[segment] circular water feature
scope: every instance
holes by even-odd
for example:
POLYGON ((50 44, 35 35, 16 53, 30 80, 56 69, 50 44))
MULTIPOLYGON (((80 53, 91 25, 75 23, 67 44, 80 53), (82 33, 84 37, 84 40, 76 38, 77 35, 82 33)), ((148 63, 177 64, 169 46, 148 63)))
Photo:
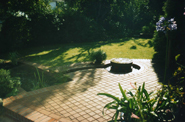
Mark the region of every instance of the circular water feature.
POLYGON ((138 70, 136 71, 140 70, 140 66, 136 64, 134 64, 132 60, 127 58, 115 58, 110 61, 110 66, 106 68, 109 72, 113 73, 124 74, 132 72, 138 70))

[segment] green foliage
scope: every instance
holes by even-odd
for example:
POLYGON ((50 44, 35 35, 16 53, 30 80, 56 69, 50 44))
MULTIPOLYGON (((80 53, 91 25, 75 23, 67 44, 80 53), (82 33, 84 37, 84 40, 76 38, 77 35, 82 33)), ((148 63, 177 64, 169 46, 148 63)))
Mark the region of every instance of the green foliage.
POLYGON ((174 79, 178 82, 175 82, 175 85, 181 86, 185 87, 185 70, 184 61, 183 60, 179 60, 180 58, 181 57, 182 57, 179 53, 175 58, 177 66, 176 64, 176 68, 174 72, 173 77, 174 78, 173 81, 174 79))
MULTIPOLYGON (((5 1, 0 4, 1 5, 4 7, 0 8, 2 13, 2 17, 0 17, 3 21, 2 32, 1 32, 3 36, 2 42, 1 42, 5 48, 0 50, 5 52, 9 51, 13 51, 17 50, 21 48, 25 48, 26 46, 30 45, 30 40, 33 44, 36 35, 34 35, 33 30, 37 32, 35 27, 33 23, 37 24, 35 20, 34 22, 35 19, 39 20, 42 16, 46 16, 46 14, 50 12, 50 11, 47 6, 49 6, 43 0, 37 1, 39 0, 27 1, 29 0, 24 0, 20 2, 12 0, 7 0, 9 1, 5 1)), ((48 29, 43 29, 42 27, 42 30, 46 30, 48 29)), ((45 22, 44 20, 41 22, 45 22)), ((48 35, 47 33, 44 34, 48 35)))
POLYGON ((36 71, 38 72, 34 73, 35 79, 36 77, 36 82, 32 82, 33 86, 33 89, 31 90, 34 90, 45 87, 46 85, 46 81, 45 83, 44 78, 43 71, 41 75, 40 74, 38 68, 36 68, 36 71))
POLYGON ((104 29, 93 20, 85 16, 78 12, 68 12, 64 14, 63 15, 63 20, 64 18, 63 26, 61 26, 62 38, 65 42, 87 42, 92 41, 105 40, 106 36, 105 35, 104 29))
POLYGON ((19 77, 11 77, 10 75, 10 71, 8 70, 0 69, 0 87, 1 91, 0 94, 0 98, 3 98, 8 96, 15 95, 17 93, 18 89, 19 88, 21 84, 20 79, 19 77))
POLYGON ((138 87, 131 85, 134 89, 133 88, 134 92, 130 91, 126 93, 126 89, 124 91, 119 83, 119 88, 122 94, 121 98, 116 97, 110 94, 104 93, 98 93, 98 95, 103 95, 111 98, 115 101, 113 101, 109 103, 104 106, 103 115, 106 108, 107 109, 115 109, 116 111, 112 119, 116 122, 118 117, 118 115, 120 112, 124 113, 124 120, 127 122, 144 122, 150 120, 151 122, 162 121, 174 120, 177 116, 180 116, 177 114, 181 114, 179 109, 180 109, 183 104, 184 100, 183 96, 184 92, 183 91, 183 87, 177 86, 173 86, 169 84, 167 85, 163 85, 162 89, 156 92, 158 93, 154 94, 152 93, 154 92, 148 93, 145 87, 145 83, 143 83, 143 85, 138 87))
MULTIPOLYGON (((151 21, 153 21, 154 16, 158 16, 156 14, 156 9, 160 6, 163 1, 158 1, 156 2, 148 0, 97 0, 76 0, 78 1, 70 0, 66 0, 67 4, 71 7, 82 13, 84 15, 93 20, 103 27, 109 35, 110 36, 114 38, 119 38, 125 36, 133 36, 133 34, 138 34, 141 30, 142 26, 148 25, 151 21), (151 6, 155 4, 155 7, 151 6)), ((158 9, 159 10, 162 8, 158 9)))
POLYGON ((9 58, 11 61, 13 65, 17 65, 19 56, 18 52, 10 52, 9 54, 9 58))
POLYGON ((113 99, 115 100, 105 105, 104 109, 114 109, 116 110, 116 114, 115 112, 113 119, 115 122, 117 121, 118 114, 121 112, 124 112, 124 120, 127 122, 131 122, 138 121, 143 122, 147 120, 156 121, 157 119, 156 115, 154 111, 154 105, 157 101, 156 99, 152 98, 152 92, 150 93, 147 92, 145 88, 145 83, 143 83, 142 87, 140 86, 137 88, 133 86, 134 90, 134 92, 130 91, 126 93, 126 90, 123 90, 120 84, 119 83, 119 88, 122 94, 122 98, 118 98, 110 94, 104 93, 98 93, 98 95, 104 95, 113 99))
MULTIPOLYGON (((183 30, 183 7, 184 9, 183 3, 184 5, 183 0, 177 1, 171 0, 167 0, 164 2, 163 11, 164 12, 163 14, 164 16, 167 20, 171 18, 175 18, 176 24, 177 22, 178 27, 176 32, 171 32, 168 37, 171 42, 171 46, 173 46, 168 50, 172 53, 170 53, 170 57, 169 61, 174 63, 175 65, 175 61, 173 57, 178 54, 182 52, 184 47, 181 45, 184 45, 184 41, 180 41, 183 40, 183 35, 184 37, 183 30)), ((165 36, 165 35, 160 32, 155 31, 154 34, 154 48, 157 53, 158 53, 155 57, 158 59, 163 59, 165 58, 165 54, 164 53, 166 49, 166 46, 167 40, 165 36)), ((173 67, 173 65, 171 62, 171 67, 173 67)))
POLYGON ((155 109, 155 111, 158 116, 158 120, 163 121, 163 120, 167 120, 171 119, 172 121, 175 117, 175 121, 183 121, 184 119, 184 114, 183 110, 185 106, 184 105, 184 101, 185 97, 184 95, 185 91, 184 86, 185 88, 185 81, 184 76, 185 78, 185 71, 184 73, 185 66, 184 66, 178 62, 184 63, 183 62, 185 61, 179 59, 180 55, 179 53, 175 58, 177 66, 176 65, 176 69, 173 74, 173 75, 168 81, 168 85, 163 85, 162 89, 158 91, 157 95, 158 99, 158 101, 157 105, 155 109))
POLYGON ((94 41, 103 41, 109 38, 118 38, 128 36, 138 35, 142 30, 142 26, 145 33, 148 29, 151 33, 154 26, 149 24, 154 22, 156 17, 157 17, 155 8, 157 8, 163 3, 159 1, 155 2, 148 0, 107 0, 65 0, 65 2, 57 2, 57 7, 52 11, 49 5, 50 0, 34 0, 32 1, 24 0, 21 2, 17 2, 20 0, 8 0, 0 3, 1 9, 0 7, 2 17, 4 21, 2 30, 3 40, 1 43, 5 48, 1 48, 1 51, 12 51, 30 46, 46 45, 55 43, 85 42, 94 41), (160 5, 156 6, 156 3, 160 5), (155 6, 151 6, 154 4, 155 6))
POLYGON ((164 61, 165 61, 165 57, 166 47, 166 42, 167 40, 163 32, 159 32, 155 31, 154 33, 153 40, 154 48, 156 52, 160 54, 161 55, 156 58, 159 58, 164 61))
POLYGON ((25 17, 21 17, 9 16, 4 22, 2 27, 2 31, 3 39, 1 43, 3 43, 3 46, 7 47, 2 51, 14 51, 24 46, 27 41, 29 41, 30 36, 30 32, 29 31, 30 27, 27 25, 28 21, 25 17))
POLYGON ((149 23, 149 24, 142 27, 142 32, 144 35, 144 36, 148 37, 152 37, 155 29, 155 27, 154 23, 149 23))
POLYGON ((173 86, 170 84, 166 85, 163 85, 163 86, 162 90, 159 90, 158 93, 157 98, 158 96, 158 102, 156 107, 155 108, 155 112, 158 116, 158 120, 162 121, 163 120, 172 120, 176 117, 179 112, 180 107, 179 106, 183 105, 183 94, 185 94, 181 91, 183 91, 183 87, 177 86, 173 86))
POLYGON ((90 55, 89 56, 91 61, 95 61, 95 64, 101 64, 103 60, 105 60, 107 57, 106 53, 102 50, 100 49, 96 51, 91 51, 90 55))

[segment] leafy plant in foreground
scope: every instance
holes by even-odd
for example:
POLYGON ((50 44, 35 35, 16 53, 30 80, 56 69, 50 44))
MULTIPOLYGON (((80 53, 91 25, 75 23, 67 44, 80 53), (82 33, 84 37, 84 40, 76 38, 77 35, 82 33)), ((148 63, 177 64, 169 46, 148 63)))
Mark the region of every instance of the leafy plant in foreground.
POLYGON ((15 95, 17 93, 18 89, 19 88, 21 84, 20 79, 19 77, 12 77, 10 76, 10 72, 9 70, 1 69, 0 70, 0 98, 6 97, 8 96, 15 95))
POLYGON ((105 109, 112 109, 116 110, 116 111, 112 119, 116 122, 118 118, 119 113, 124 113, 124 121, 129 122, 144 122, 148 121, 153 122, 158 122, 177 120, 181 113, 180 112, 181 109, 184 101, 183 94, 184 96, 183 87, 173 86, 169 84, 167 85, 163 85, 162 89, 158 91, 154 94, 153 92, 149 93, 147 91, 145 88, 145 83, 143 83, 143 85, 138 87, 131 85, 134 89, 133 88, 134 92, 130 91, 126 93, 126 89, 124 91, 119 83, 119 88, 122 94, 121 98, 116 97, 110 94, 104 93, 98 93, 98 95, 104 95, 113 99, 115 101, 113 101, 109 103, 104 106, 103 115, 105 109))
POLYGON ((163 89, 158 91, 158 95, 156 96, 158 96, 157 105, 155 108, 155 113, 156 113, 158 117, 158 121, 163 121, 174 120, 179 112, 180 107, 178 106, 181 105, 183 102, 183 93, 182 91, 183 89, 176 86, 173 86, 170 84, 166 85, 163 85, 163 89))
MULTIPOLYGON (((115 100, 105 105, 104 109, 115 109, 116 111, 112 119, 113 120, 116 122, 118 117, 119 113, 124 113, 124 119, 126 122, 137 121, 144 122, 148 120, 157 120, 157 116, 154 110, 154 106, 157 101, 155 97, 154 99, 152 96, 153 92, 149 93, 146 91, 145 87, 145 83, 143 83, 142 87, 140 86, 137 88, 132 85, 134 92, 130 91, 127 94, 125 89, 124 91, 119 83, 119 88, 122 94, 122 98, 119 98, 114 96, 110 94, 104 93, 98 93, 98 95, 104 95, 113 99, 115 100)), ((103 109, 103 113, 104 115, 104 111, 103 109)))

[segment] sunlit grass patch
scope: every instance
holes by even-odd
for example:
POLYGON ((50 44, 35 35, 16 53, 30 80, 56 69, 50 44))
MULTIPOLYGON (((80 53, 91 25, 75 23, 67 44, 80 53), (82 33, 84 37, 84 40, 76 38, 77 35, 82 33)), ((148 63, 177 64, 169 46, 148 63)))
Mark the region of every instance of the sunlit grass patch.
POLYGON ((116 43, 112 43, 108 45, 104 45, 100 48, 103 50, 107 53, 107 59, 117 58, 121 57, 125 58, 138 59, 152 59, 154 54, 155 54, 154 48, 148 45, 148 42, 152 40, 146 39, 130 39, 129 41, 116 43))
POLYGON ((96 50, 101 49, 106 52, 107 56, 108 61, 109 60, 113 58, 120 58, 141 59, 152 59, 155 52, 152 43, 151 39, 137 39, 132 38, 128 39, 122 39, 103 41, 97 42, 81 43, 77 43, 65 44, 55 45, 44 47, 39 47, 28 49, 20 52, 27 52, 24 55, 23 59, 25 60, 52 67, 55 67, 76 62, 89 61, 88 54, 89 51, 90 53, 90 50, 96 50))

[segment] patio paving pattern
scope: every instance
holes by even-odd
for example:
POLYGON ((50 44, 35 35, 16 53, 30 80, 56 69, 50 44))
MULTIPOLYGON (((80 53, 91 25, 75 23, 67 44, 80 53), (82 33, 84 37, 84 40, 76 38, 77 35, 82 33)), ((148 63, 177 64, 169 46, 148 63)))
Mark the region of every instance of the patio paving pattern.
MULTIPOLYGON (((36 122, 106 122, 111 120, 114 113, 113 109, 112 111, 108 110, 103 117, 102 112, 104 105, 113 100, 104 96, 100 96, 96 95, 101 92, 102 93, 109 93, 118 97, 122 95, 121 94, 119 88, 118 83, 120 83, 123 89, 128 89, 126 90, 132 89, 130 83, 134 84, 136 82, 138 86, 145 82, 146 89, 150 92, 160 88, 162 86, 158 82, 158 78, 152 66, 151 60, 145 59, 133 59, 133 63, 138 65, 141 67, 140 70, 134 69, 131 73, 123 74, 114 74, 109 72, 109 68, 94 68, 86 69, 68 73, 72 81, 62 84, 44 88, 38 90, 27 92, 24 91, 20 94, 16 96, 7 98, 3 100, 3 102, 6 112, 11 116, 15 117, 21 121, 36 122)), ((106 61, 107 64, 111 61, 106 61)), ((57 70, 60 71, 60 69, 57 70)))

